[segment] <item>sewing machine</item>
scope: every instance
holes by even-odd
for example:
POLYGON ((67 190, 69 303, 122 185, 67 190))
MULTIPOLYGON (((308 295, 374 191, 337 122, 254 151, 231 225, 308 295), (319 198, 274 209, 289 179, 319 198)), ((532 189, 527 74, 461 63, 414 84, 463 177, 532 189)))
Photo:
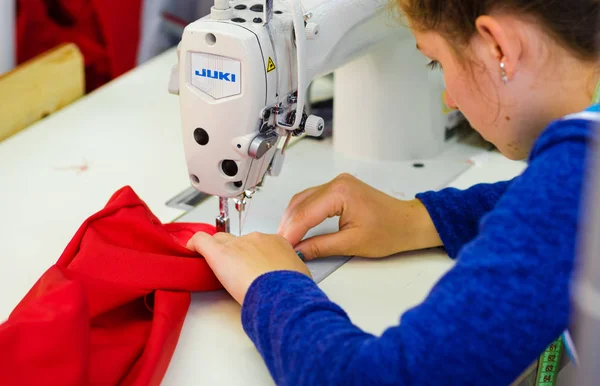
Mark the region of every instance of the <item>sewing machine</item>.
POLYGON ((321 117, 307 114, 307 88, 313 79, 335 71, 334 150, 351 157, 393 161, 431 157, 445 149, 447 120, 452 118, 443 103, 444 84, 441 74, 426 70, 427 60, 416 50, 414 40, 386 1, 309 0, 301 1, 238 1, 216 0, 210 14, 186 27, 178 48, 178 63, 172 69, 169 91, 180 96, 183 139, 189 177, 192 185, 199 191, 219 197, 218 230, 229 232, 228 200, 232 198, 240 215, 258 187, 262 186, 266 175, 277 176, 283 167, 286 147, 292 136, 320 136, 326 124, 321 117), (367 51, 369 56, 358 60, 367 51))

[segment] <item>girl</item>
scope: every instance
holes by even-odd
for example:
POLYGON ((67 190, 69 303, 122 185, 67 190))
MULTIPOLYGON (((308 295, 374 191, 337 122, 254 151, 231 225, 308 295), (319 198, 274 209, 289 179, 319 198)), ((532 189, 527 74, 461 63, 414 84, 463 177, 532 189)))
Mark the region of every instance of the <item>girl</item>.
POLYGON ((599 79, 596 34, 599 29, 600 0, 396 0, 417 40, 419 50, 431 60, 431 68, 443 68, 447 89, 447 105, 461 110, 475 129, 510 159, 528 159, 527 171, 511 181, 479 185, 463 191, 452 189, 420 194, 413 201, 398 201, 347 175, 294 196, 283 216, 278 235, 253 234, 237 238, 228 234, 196 234, 188 246, 204 256, 229 293, 242 305, 242 323, 278 384, 299 385, 399 384, 404 385, 506 385, 513 381, 543 350, 567 328, 569 317, 569 281, 574 267, 577 232, 587 146, 594 136, 592 120, 600 120, 599 106, 589 106, 599 79), (310 278, 306 265, 296 256, 295 249, 309 259, 334 255, 356 255, 375 258, 400 252, 443 245, 456 264, 434 287, 423 303, 403 314, 400 324, 375 337, 354 326, 341 308, 329 301, 310 278), (338 233, 302 240, 308 230, 332 216, 340 216, 338 233), (544 285, 549 277, 559 284, 549 288, 544 285))

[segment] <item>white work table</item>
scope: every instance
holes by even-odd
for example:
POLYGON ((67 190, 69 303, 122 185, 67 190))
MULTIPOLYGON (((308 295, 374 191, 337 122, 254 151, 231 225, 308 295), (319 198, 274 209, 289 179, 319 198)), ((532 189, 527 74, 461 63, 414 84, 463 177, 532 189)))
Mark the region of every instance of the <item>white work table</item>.
MULTIPOLYGON (((0 320, 4 319, 46 269, 54 264, 82 222, 103 207, 110 195, 123 186, 130 185, 163 222, 170 222, 183 215, 184 211, 166 207, 165 202, 189 186, 181 137, 178 98, 167 93, 168 76, 176 58, 171 50, 0 144, 0 228, 2 239, 0 250, 0 320)), ((195 294, 175 353, 163 383, 167 385, 273 384, 272 380, 254 347, 241 329, 240 308, 223 290, 211 293, 195 294)), ((343 307, 358 326, 378 335, 387 327, 398 323, 401 313, 420 302, 440 276, 451 267, 452 261, 439 249, 404 254, 378 261, 354 258, 320 282, 320 286, 331 299, 343 307)), ((326 181, 349 165, 358 177, 374 184, 385 179, 383 175, 333 154, 329 141, 303 140, 290 149, 281 177, 267 179, 264 189, 254 199, 244 232, 255 230, 273 232, 286 203, 295 191, 326 181), (332 160, 330 166, 323 165, 322 174, 310 176, 304 167, 308 156, 321 153, 313 162, 332 160), (275 201, 269 200, 274 191, 281 192, 283 185, 287 189, 275 201)), ((451 152, 443 160, 427 161, 422 173, 438 180, 443 185, 464 188, 480 182, 493 182, 513 177, 523 170, 524 163, 508 161, 496 153, 474 148, 466 151, 467 159, 451 152), (445 182, 440 173, 448 173, 445 182)), ((401 177, 378 188, 408 199, 427 184, 416 177, 402 177, 415 174, 406 167, 400 167, 395 174, 401 177)), ((217 211, 216 200, 210 199, 182 218, 213 223, 217 211)), ((329 230, 334 224, 326 222, 320 230, 329 230)))

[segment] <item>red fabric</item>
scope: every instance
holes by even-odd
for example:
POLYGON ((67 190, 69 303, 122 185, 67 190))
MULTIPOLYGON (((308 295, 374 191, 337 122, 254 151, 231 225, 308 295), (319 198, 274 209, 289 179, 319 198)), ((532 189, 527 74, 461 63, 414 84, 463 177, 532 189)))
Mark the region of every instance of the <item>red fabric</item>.
POLYGON ((21 63, 63 43, 75 43, 82 52, 85 59, 87 90, 92 90, 112 79, 135 67, 140 37, 142 0, 17 0, 17 62, 21 63))
POLYGON ((173 223, 162 225, 130 187, 125 187, 114 194, 104 209, 93 215, 84 222, 55 265, 48 269, 0 327, 0 383, 4 385, 158 385, 163 377, 176 345, 190 302, 190 291, 211 291, 222 287, 203 258, 185 248, 187 242, 196 231, 215 233, 214 227, 206 224, 173 223))

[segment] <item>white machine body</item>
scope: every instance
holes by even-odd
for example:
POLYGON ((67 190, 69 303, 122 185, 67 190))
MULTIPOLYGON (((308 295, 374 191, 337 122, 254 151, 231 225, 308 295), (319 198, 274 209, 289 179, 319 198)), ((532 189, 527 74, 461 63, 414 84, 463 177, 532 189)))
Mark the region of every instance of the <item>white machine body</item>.
POLYGON ((232 1, 220 0, 215 2, 212 14, 187 26, 178 49, 178 63, 173 69, 169 90, 180 97, 183 139, 189 176, 193 186, 204 193, 227 198, 237 197, 260 186, 266 173, 277 174, 283 163, 281 147, 287 135, 320 135, 325 124, 321 118, 304 114, 307 87, 314 78, 338 70, 336 77, 334 144, 337 150, 352 156, 382 159, 409 159, 439 151, 444 141, 443 82, 441 76, 432 76, 426 68, 427 61, 417 51, 411 35, 389 11, 388 1, 332 0, 307 0, 257 1, 232 1), (399 104, 412 98, 417 103, 399 104), (390 145, 398 138, 404 142, 390 145))

